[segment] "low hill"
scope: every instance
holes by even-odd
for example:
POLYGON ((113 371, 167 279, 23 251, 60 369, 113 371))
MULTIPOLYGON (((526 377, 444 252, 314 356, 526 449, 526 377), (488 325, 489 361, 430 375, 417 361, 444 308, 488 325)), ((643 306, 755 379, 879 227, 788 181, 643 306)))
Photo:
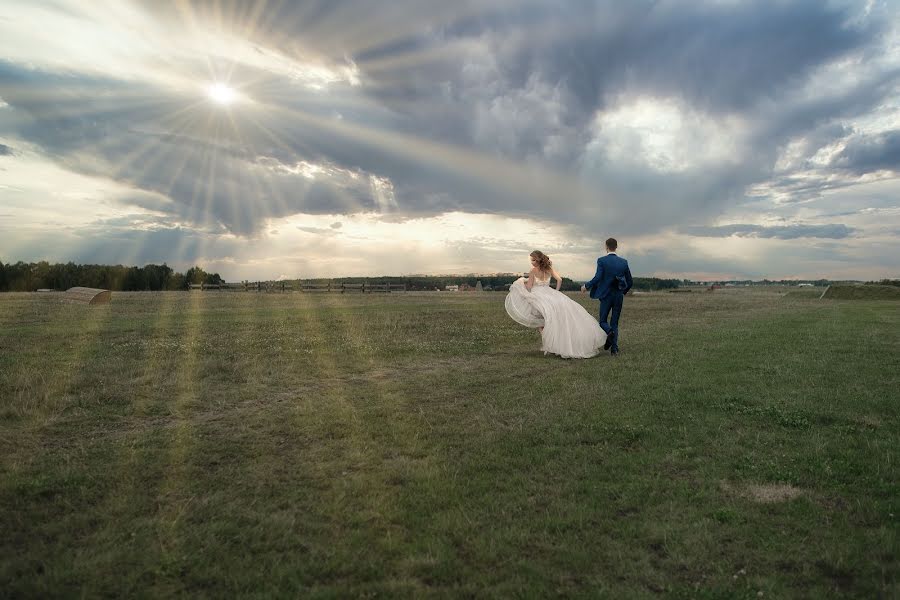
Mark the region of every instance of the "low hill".
POLYGON ((828 288, 822 298, 833 299, 860 300, 900 300, 900 287, 885 285, 833 285, 828 288))

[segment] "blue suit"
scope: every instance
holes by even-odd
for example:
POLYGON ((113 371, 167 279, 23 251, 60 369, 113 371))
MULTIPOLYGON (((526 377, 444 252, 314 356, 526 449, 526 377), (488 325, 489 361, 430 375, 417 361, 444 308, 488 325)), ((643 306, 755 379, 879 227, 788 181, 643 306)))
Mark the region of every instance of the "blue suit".
POLYGON ((597 270, 595 276, 583 285, 590 291, 590 298, 601 300, 599 316, 599 323, 601 327, 612 339, 611 352, 618 353, 618 323, 624 301, 624 297, 633 285, 633 279, 627 261, 613 253, 597 259, 597 270), (611 321, 607 322, 610 312, 612 313, 611 321))

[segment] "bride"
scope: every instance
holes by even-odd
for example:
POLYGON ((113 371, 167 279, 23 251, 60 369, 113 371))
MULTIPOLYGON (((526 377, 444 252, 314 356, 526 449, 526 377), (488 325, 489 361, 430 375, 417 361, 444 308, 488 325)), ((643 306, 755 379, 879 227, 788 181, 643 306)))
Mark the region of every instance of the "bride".
POLYGON ((562 278, 553 268, 549 257, 540 251, 533 251, 530 255, 532 267, 527 279, 523 277, 511 284, 505 303, 506 310, 512 319, 527 327, 540 329, 542 339, 542 349, 545 354, 552 353, 565 358, 589 358, 597 355, 607 337, 596 320, 579 304, 560 292, 562 278), (556 280, 556 289, 549 285, 551 277, 556 280))

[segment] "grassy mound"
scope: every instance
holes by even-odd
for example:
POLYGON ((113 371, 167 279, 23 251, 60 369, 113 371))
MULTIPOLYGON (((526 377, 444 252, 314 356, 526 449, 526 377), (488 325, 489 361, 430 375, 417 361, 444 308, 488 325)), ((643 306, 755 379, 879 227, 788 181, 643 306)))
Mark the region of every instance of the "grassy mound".
POLYGON ((863 300, 900 300, 900 288, 892 286, 876 285, 832 285, 822 297, 832 299, 863 300))

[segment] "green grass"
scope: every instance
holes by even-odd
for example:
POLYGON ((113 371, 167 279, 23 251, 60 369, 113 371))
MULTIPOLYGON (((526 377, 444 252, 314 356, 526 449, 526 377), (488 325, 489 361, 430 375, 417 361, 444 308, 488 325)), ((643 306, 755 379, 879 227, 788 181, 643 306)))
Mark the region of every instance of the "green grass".
POLYGON ((783 297, 790 299, 820 299, 825 289, 818 287, 814 287, 810 288, 795 288, 787 289, 783 297))
MULTIPOLYGON (((537 333, 517 326, 503 312, 503 294, 284 295, 245 293, 116 293, 110 306, 61 305, 53 295, 0 294, 0 586, 11 596, 387 597, 523 596, 650 597, 665 593, 677 598, 890 597, 898 594, 898 390, 900 386, 900 304, 888 301, 818 301, 774 291, 722 290, 706 294, 647 294, 626 299, 619 356, 568 361, 540 354, 537 333)), ((575 294, 593 313, 597 304, 575 294)))

